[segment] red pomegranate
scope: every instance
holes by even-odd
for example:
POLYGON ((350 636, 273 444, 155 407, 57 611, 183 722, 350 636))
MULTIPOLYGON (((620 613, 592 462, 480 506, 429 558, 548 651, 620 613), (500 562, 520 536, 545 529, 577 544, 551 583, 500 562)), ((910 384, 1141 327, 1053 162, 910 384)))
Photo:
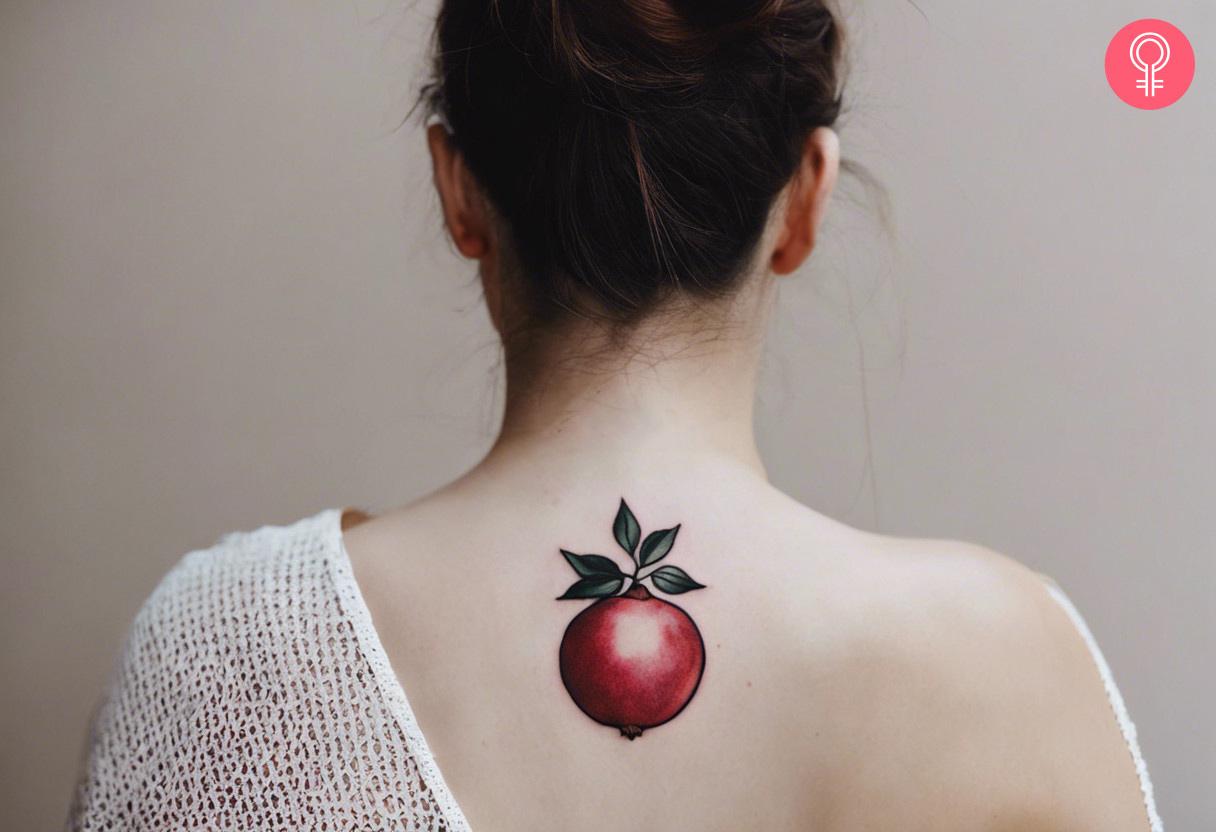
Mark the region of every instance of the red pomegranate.
POLYGON ((612 559, 599 555, 580 555, 560 550, 581 578, 560 599, 599 598, 568 623, 558 652, 561 681, 577 706, 595 722, 618 728, 623 736, 635 740, 644 730, 669 722, 686 707, 697 690, 705 665, 704 644, 696 624, 682 608, 652 595, 642 582, 648 580, 660 591, 677 594, 704 587, 676 566, 664 565, 644 574, 642 570, 659 562, 670 550, 680 526, 651 533, 638 549, 640 529, 623 499, 613 528, 619 544, 629 553, 634 564, 633 575, 625 575, 612 559), (618 595, 628 580, 630 589, 618 595))
POLYGON ((563 683, 577 706, 594 721, 619 728, 622 734, 633 740, 644 730, 664 723, 676 716, 693 697, 703 672, 705 656, 702 638, 695 623, 680 607, 655 597, 640 583, 621 596, 601 599, 577 615, 568 625, 560 647, 560 670, 563 683))

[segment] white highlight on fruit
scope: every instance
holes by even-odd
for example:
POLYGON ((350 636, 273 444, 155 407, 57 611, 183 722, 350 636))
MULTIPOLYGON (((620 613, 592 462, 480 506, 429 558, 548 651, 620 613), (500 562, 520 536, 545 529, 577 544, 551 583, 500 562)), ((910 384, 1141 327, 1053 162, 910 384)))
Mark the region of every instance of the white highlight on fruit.
POLYGON ((654 658, 661 651, 663 644, 663 624, 656 616, 635 613, 619 616, 614 623, 613 642, 617 655, 623 659, 641 660, 654 658))

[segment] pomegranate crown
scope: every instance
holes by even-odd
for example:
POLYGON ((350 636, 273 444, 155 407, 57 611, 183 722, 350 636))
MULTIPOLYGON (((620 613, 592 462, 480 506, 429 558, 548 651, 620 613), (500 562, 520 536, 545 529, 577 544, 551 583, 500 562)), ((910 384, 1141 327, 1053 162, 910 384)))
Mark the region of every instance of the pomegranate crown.
POLYGON ((649 581, 654 588, 668 594, 680 594, 705 587, 678 567, 668 564, 655 566, 669 554, 681 525, 651 532, 642 540, 640 524, 622 497, 613 524, 613 534, 618 544, 631 557, 632 573, 623 572, 613 559, 599 554, 577 554, 560 548, 561 553, 580 577, 558 600, 594 598, 598 599, 619 595, 623 589, 644 588, 643 582, 649 581))

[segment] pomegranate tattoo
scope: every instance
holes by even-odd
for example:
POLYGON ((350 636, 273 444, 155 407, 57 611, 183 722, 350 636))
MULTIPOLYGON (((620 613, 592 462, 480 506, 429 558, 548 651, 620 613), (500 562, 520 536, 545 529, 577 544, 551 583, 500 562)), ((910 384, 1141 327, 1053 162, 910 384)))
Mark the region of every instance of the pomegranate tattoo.
POLYGON ((670 563, 651 569, 669 554, 681 526, 651 532, 642 540, 638 521, 622 498, 613 526, 615 540, 630 555, 632 572, 626 575, 613 559, 597 554, 575 554, 562 548, 560 552, 580 577, 559 599, 597 599, 568 623, 558 652, 561 680, 576 705, 596 723, 618 728, 622 736, 634 741, 646 729, 665 724, 681 712, 694 696, 705 667, 704 643, 696 623, 683 609, 652 594, 643 583, 647 581, 662 593, 679 594, 706 587, 670 563))

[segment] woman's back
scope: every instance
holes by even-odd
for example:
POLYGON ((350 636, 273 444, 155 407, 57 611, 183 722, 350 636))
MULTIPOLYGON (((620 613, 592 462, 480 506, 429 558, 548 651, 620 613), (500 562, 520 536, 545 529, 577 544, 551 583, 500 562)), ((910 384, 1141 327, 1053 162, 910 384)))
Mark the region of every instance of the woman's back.
POLYGON ((553 470, 473 476, 406 508, 348 528, 343 537, 375 626, 452 791, 474 829, 907 829, 1148 828, 1135 766, 1085 643, 1038 574, 978 546, 947 540, 903 540, 866 534, 815 514, 751 476, 713 463, 655 475, 584 477, 553 470), (620 490, 646 532, 680 525, 668 559, 707 587, 677 599, 699 627, 705 646, 704 676, 690 702, 672 721, 645 731, 635 742, 585 716, 562 685, 557 652, 569 620, 595 600, 555 600, 575 578, 559 549, 610 556, 628 573, 630 559, 613 538, 620 490))
MULTIPOLYGON (((604 465, 605 478, 625 483, 641 530, 679 525, 672 547, 658 562, 673 562, 704 585, 678 599, 704 640, 704 669, 688 702, 673 717, 634 736, 589 718, 559 668, 558 649, 571 619, 600 600, 556 599, 574 578, 561 549, 607 554, 627 573, 633 570, 611 523, 618 495, 562 465, 483 465, 430 497, 372 519, 358 510, 331 509, 292 524, 227 535, 214 547, 187 554, 140 611, 97 723, 70 823, 75 829, 323 828, 523 830, 952 829, 1159 829, 1146 772, 1118 694, 1067 612, 1071 607, 1046 578, 979 546, 956 541, 888 538, 857 531, 799 506, 732 462, 707 460, 661 479, 604 465)), ((647 634, 618 623, 600 647, 645 656, 647 634)), ((682 586, 655 581, 655 596, 682 586)))

